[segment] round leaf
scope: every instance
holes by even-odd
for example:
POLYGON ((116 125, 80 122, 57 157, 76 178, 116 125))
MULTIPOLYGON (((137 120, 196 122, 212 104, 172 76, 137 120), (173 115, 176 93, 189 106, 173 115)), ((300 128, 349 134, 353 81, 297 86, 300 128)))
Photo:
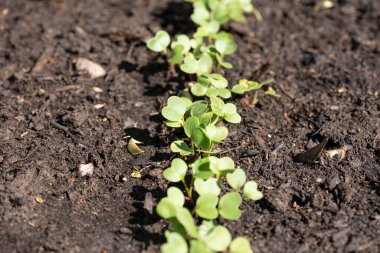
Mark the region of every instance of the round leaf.
POLYGON ((252 181, 248 181, 244 186, 243 195, 245 197, 255 201, 263 198, 263 193, 258 190, 257 188, 258 186, 256 182, 252 181))
POLYGON ((161 52, 165 50, 167 50, 166 49, 170 43, 170 38, 169 34, 165 31, 160 31, 156 33, 155 37, 154 37, 147 42, 147 47, 151 50, 155 52, 161 52))
POLYGON ((185 239, 181 236, 181 234, 174 232, 168 232, 170 233, 166 233, 165 235, 167 239, 167 243, 163 244, 161 247, 161 252, 164 253, 174 253, 172 252, 181 253, 187 253, 188 251, 188 246, 185 239))
POLYGON ((220 215, 224 218, 230 220, 234 220, 238 219, 241 215, 241 211, 240 211, 239 207, 242 202, 242 199, 239 193, 235 192, 231 192, 222 196, 220 200, 218 208, 219 210, 220 215))
POLYGON ((182 159, 176 158, 172 161, 172 162, 170 167, 166 169, 163 173, 164 176, 168 181, 173 182, 178 182, 184 179, 185 178, 188 166, 187 165, 182 159))
POLYGON ((201 195, 197 200, 195 210, 198 215, 203 218, 206 219, 212 220, 217 218, 218 216, 218 212, 216 208, 218 201, 218 196, 211 194, 204 194, 206 195, 201 195))
POLYGON ((228 230, 224 226, 218 225, 206 236, 204 240, 207 245, 211 250, 225 252, 228 247, 231 241, 231 236, 228 230))
POLYGON ((199 178, 197 178, 194 183, 194 185, 196 192, 200 195, 210 194, 218 196, 219 195, 221 190, 217 180, 214 178, 210 178, 206 180, 203 180, 199 178))
POLYGON ((208 125, 206 128, 206 134, 212 141, 216 142, 220 142, 224 140, 228 135, 228 130, 227 128, 222 126, 223 127, 218 127, 214 125, 208 125))
POLYGON ((185 156, 189 155, 193 153, 193 149, 187 145, 184 141, 178 140, 171 143, 170 148, 172 152, 180 153, 180 155, 185 156))
POLYGON ((231 243, 230 248, 230 252, 233 253, 253 253, 249 242, 248 239, 247 239, 243 237, 236 237, 231 243))
POLYGON ((192 106, 191 107, 190 115, 192 116, 199 117, 205 113, 208 109, 208 102, 204 100, 202 100, 194 102, 192 106))
POLYGON ((165 197, 166 198, 161 199, 159 203, 157 204, 156 211, 158 215, 165 219, 169 219, 170 218, 175 217, 176 213, 177 207, 169 198, 165 197))
POLYGON ((163 116, 170 121, 181 121, 186 111, 186 104, 182 98, 175 96, 170 96, 167 102, 167 106, 163 108, 162 113, 163 116))
POLYGON ((228 173, 226 176, 227 181, 228 183, 231 187, 232 188, 237 191, 245 184, 246 180, 246 176, 245 172, 241 169, 237 169, 232 173, 228 173))
POLYGON ((212 85, 217 88, 226 88, 228 85, 228 81, 222 75, 218 74, 210 74, 209 77, 209 79, 212 85))
POLYGON ((214 253, 214 252, 210 250, 204 242, 200 240, 194 240, 190 241, 190 253, 214 253))
POLYGON ((202 96, 206 95, 206 94, 208 90, 208 85, 206 85, 196 82, 198 83, 194 83, 191 87, 191 93, 196 96, 202 96))
POLYGON ((210 162, 209 158, 206 157, 206 158, 196 160, 193 164, 192 167, 192 173, 195 178, 207 179, 210 178, 213 174, 213 173, 210 169, 210 162))

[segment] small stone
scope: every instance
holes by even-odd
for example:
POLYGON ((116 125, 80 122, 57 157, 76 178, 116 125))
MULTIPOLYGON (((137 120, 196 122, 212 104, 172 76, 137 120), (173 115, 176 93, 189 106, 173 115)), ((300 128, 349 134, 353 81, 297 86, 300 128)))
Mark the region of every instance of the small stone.
POLYGON ((41 197, 37 197, 36 196, 35 201, 40 204, 44 202, 44 201, 41 197))
POLYGON ((120 233, 125 234, 131 234, 132 232, 129 228, 125 227, 121 227, 119 230, 120 233))
POLYGON ((80 164, 78 167, 79 174, 82 176, 92 175, 94 170, 94 167, 93 163, 89 163, 87 164, 80 164))
POLYGON ((151 214, 153 214, 154 206, 154 201, 152 195, 152 193, 151 192, 147 192, 145 195, 144 204, 144 208, 151 214))
POLYGON ((329 180, 328 187, 329 185, 329 190, 331 190, 335 189, 338 184, 340 183, 340 179, 338 175, 337 175, 333 177, 329 180))
POLYGON ((104 68, 100 65, 99 64, 85 58, 79 58, 74 61, 76 68, 79 72, 86 72, 90 74, 91 79, 95 79, 106 75, 106 72, 104 68))

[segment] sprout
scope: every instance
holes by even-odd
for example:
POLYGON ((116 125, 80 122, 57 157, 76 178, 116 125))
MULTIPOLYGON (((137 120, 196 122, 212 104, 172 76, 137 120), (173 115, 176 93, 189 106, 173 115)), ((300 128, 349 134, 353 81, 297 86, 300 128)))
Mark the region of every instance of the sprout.
POLYGON ((251 249, 249 241, 246 238, 242 237, 237 237, 231 242, 230 247, 230 252, 233 253, 253 253, 252 249, 251 249))
POLYGON ((165 31, 160 31, 156 33, 155 37, 151 38, 147 43, 147 47, 151 50, 155 52, 162 52, 166 51, 170 43, 170 38, 169 34, 165 31))
POLYGON ((187 165, 182 159, 177 158, 172 161, 171 166, 164 171, 163 174, 166 179, 171 182, 178 182, 185 179, 183 178, 185 178, 188 166, 187 165))
POLYGON ((235 192, 231 192, 222 196, 218 207, 220 215, 224 218, 229 220, 233 220, 237 219, 241 216, 241 212, 239 208, 242 202, 242 199, 239 193, 235 192))
POLYGON ((244 197, 248 198, 255 201, 263 198, 263 193, 258 190, 257 187, 257 183, 253 181, 248 181, 244 186, 244 191, 243 193, 244 197))

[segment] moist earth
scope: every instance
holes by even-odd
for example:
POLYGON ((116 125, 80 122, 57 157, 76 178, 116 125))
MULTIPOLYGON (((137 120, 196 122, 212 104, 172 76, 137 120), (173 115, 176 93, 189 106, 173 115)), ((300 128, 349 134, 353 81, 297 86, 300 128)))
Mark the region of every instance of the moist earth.
MULTIPOLYGON (((162 233, 169 225, 154 214, 154 206, 163 196, 168 185, 160 174, 174 156, 167 147, 179 134, 165 127, 159 113, 168 96, 177 94, 184 87, 186 78, 180 75, 167 78, 168 67, 163 57, 147 50, 144 42, 160 29, 165 29, 173 35, 180 32, 190 34, 196 28, 190 23, 191 6, 183 1, 131 0, 18 0, 1 0, 0 8, 0 252, 157 252, 165 239, 162 233), (75 68, 75 60, 79 57, 87 58, 103 66, 107 72, 106 76, 95 79, 75 68), (143 154, 135 157, 128 152, 126 135, 142 141, 143 154), (78 174, 78 165, 94 163, 94 173, 88 177, 78 174)), ((258 202, 243 202, 241 219, 233 222, 223 221, 233 234, 248 236, 255 252, 380 252, 380 30, 380 2, 373 0, 338 0, 332 9, 315 10, 316 0, 286 1, 258 0, 254 2, 264 19, 259 23, 252 14, 245 23, 231 23, 224 28, 234 34, 238 47, 237 53, 229 58, 235 68, 225 73, 232 84, 243 77, 261 81, 273 76, 276 80, 273 86, 281 97, 264 97, 259 94, 259 103, 253 108, 247 107, 240 96, 232 98, 243 118, 242 125, 227 124, 231 134, 221 148, 257 183, 266 196, 258 202), (326 150, 344 149, 347 155, 341 160, 327 156, 325 150, 312 165, 294 163, 293 157, 322 141, 327 136, 326 150)))

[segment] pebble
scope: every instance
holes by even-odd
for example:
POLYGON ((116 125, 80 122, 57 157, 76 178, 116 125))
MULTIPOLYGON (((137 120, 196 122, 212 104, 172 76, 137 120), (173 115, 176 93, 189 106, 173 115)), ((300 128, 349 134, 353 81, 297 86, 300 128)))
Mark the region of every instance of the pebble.
POLYGON ((77 58, 74 62, 77 70, 80 72, 86 72, 90 74, 91 79, 95 79, 106 75, 106 72, 104 68, 100 65, 99 64, 85 58, 77 58))
POLYGON ((81 177, 82 176, 92 175, 94 170, 94 166, 93 163, 90 163, 86 164, 81 164, 78 166, 78 170, 81 177))

